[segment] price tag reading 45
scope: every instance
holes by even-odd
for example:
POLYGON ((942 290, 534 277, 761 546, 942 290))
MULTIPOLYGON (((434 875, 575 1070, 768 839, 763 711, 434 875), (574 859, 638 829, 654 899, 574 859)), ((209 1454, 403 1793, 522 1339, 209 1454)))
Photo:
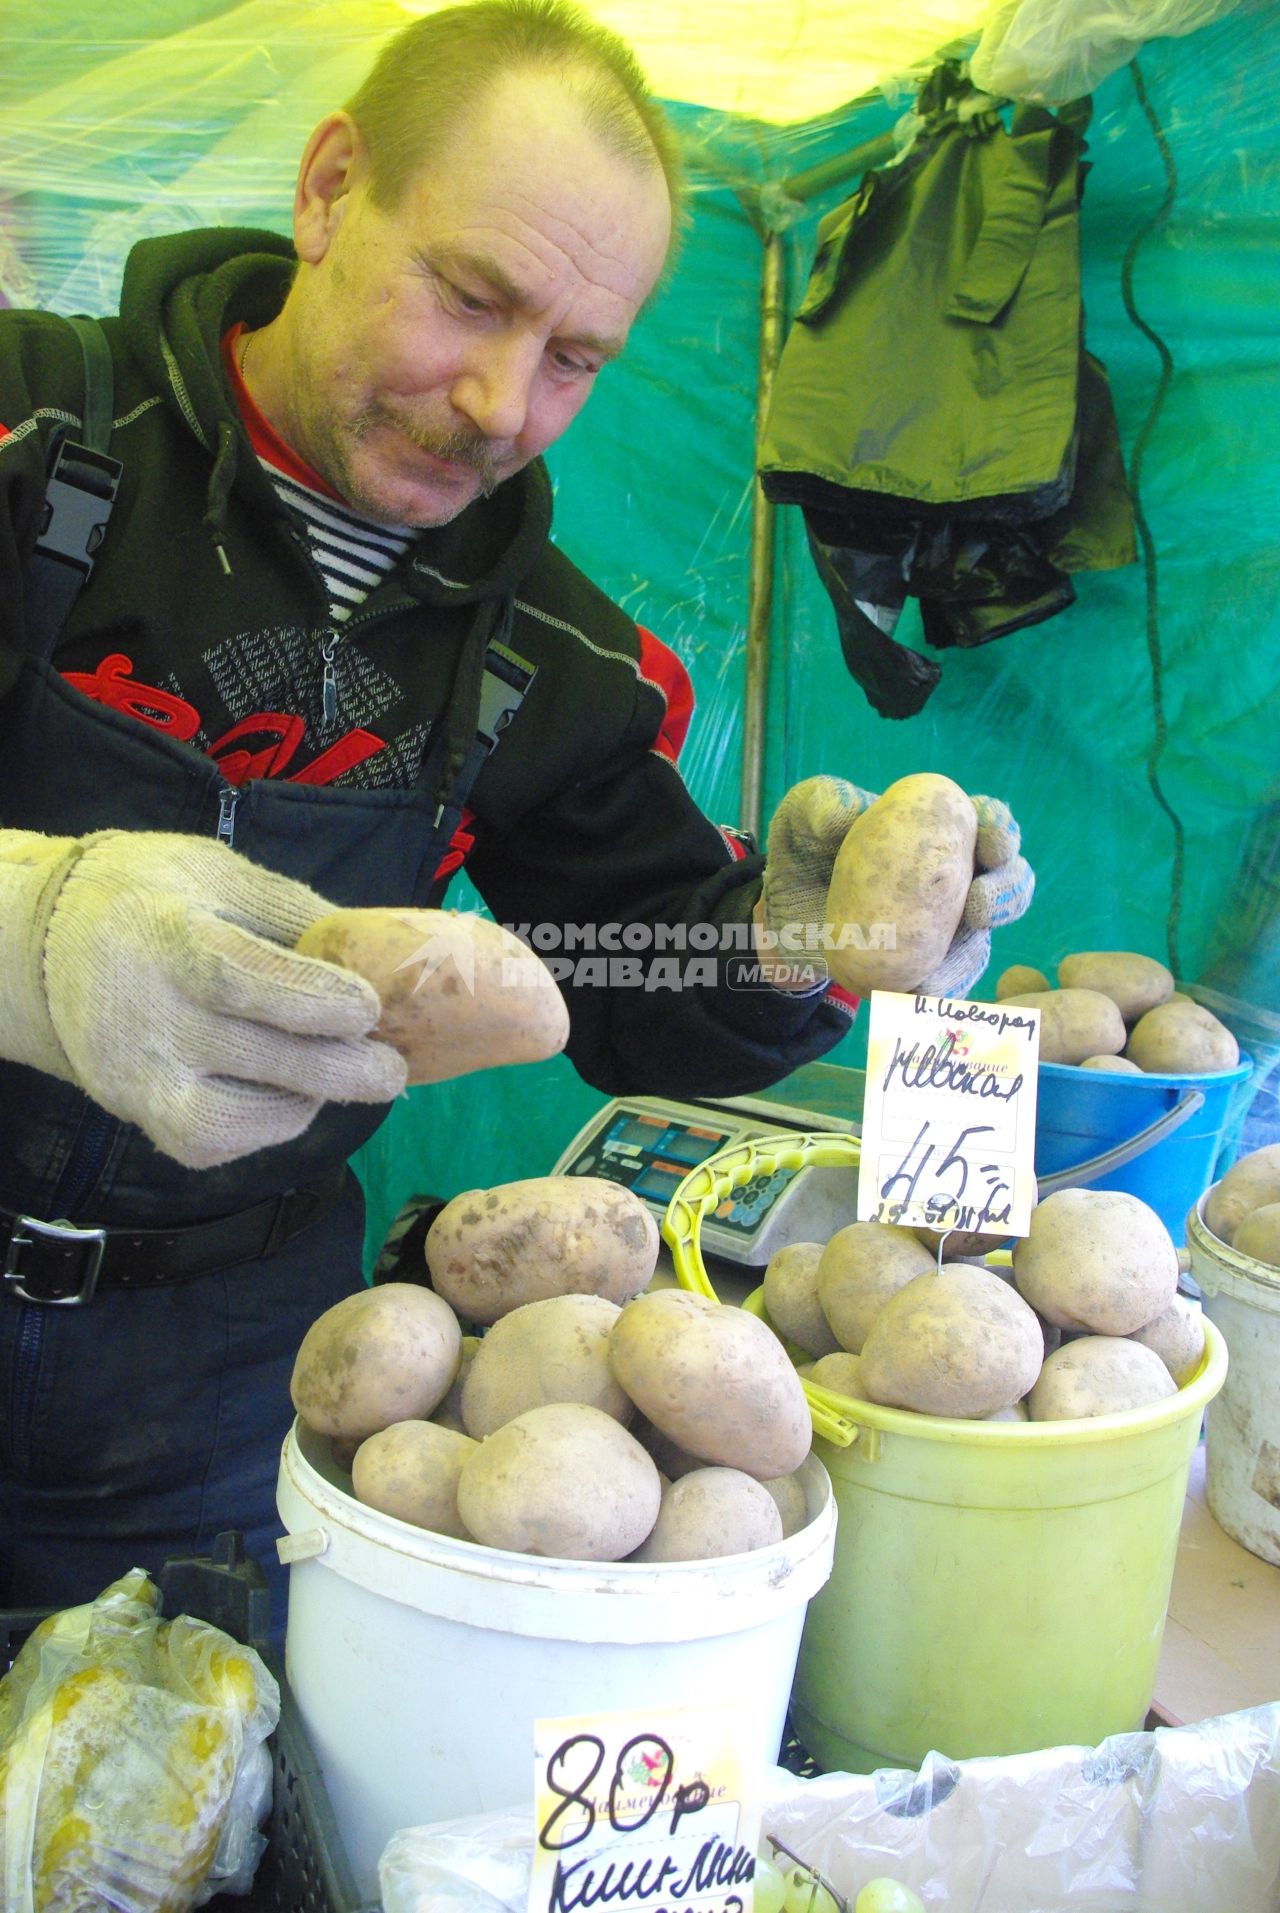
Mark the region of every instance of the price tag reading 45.
POLYGON ((870 1004, 867 1074, 858 1198, 858 1219, 934 1229, 1027 1236, 1035 1196, 1034 1147, 1040 1011, 1034 1008, 873 991, 870 1004))
POLYGON ((756 1850, 759 1837, 762 1775, 744 1773, 742 1726, 733 1708, 693 1708, 625 1711, 535 1722, 536 1834, 528 1913, 740 1913, 750 1913, 756 1850))

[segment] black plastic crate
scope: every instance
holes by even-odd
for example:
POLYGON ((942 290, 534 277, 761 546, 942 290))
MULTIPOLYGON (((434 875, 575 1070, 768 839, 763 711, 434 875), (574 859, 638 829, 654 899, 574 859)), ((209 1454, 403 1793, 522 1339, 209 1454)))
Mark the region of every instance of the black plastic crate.
MULTIPOLYGON (((273 1765, 272 1806, 264 1831, 268 1841, 248 1896, 217 1896, 206 1904, 220 1913, 360 1913, 379 1913, 379 1902, 362 1898, 357 1892, 317 1762, 283 1670, 268 1641, 269 1607, 265 1577, 257 1563, 245 1557, 241 1535, 232 1531, 218 1536, 211 1555, 169 1561, 157 1576, 166 1617, 186 1613, 218 1627, 259 1652, 280 1686, 280 1720, 268 1743, 273 1765)), ((0 1669, 7 1669, 26 1637, 48 1610, 0 1611, 0 1669)))

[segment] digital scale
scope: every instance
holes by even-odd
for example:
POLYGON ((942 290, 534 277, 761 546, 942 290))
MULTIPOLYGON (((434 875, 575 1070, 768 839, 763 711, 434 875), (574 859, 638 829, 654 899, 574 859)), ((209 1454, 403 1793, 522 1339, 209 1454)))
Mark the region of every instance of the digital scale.
MULTIPOLYGON (((613 1099, 584 1124, 550 1171, 558 1175, 590 1175, 621 1183, 642 1199, 660 1222, 676 1189, 690 1171, 721 1150, 768 1135, 830 1131, 857 1136, 860 1126, 853 1120, 752 1096, 682 1103, 661 1097, 628 1096, 613 1099)), ((808 1167, 753 1178, 722 1201, 701 1225, 703 1253, 729 1263, 762 1269, 778 1249, 798 1241, 826 1241, 839 1228, 856 1219, 857 1167, 808 1167)))

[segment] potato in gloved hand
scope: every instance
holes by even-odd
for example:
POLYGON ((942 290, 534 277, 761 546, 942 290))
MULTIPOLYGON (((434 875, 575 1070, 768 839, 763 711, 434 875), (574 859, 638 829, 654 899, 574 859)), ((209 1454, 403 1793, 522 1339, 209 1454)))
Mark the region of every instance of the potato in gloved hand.
POLYGON ((138 1126, 161 1151, 193 1169, 218 1165, 301 1135, 326 1101, 386 1103, 404 1088, 404 1065, 390 1045, 369 1039, 380 1012, 376 994, 361 978, 290 949, 307 925, 329 908, 316 892, 210 839, 171 833, 106 830, 77 838, 53 838, 26 831, 0 832, 0 1053, 77 1085, 110 1114, 138 1126))
POLYGON ((470 1071, 551 1057, 563 1049, 569 1034, 568 1008, 550 971, 514 934, 488 919, 449 911, 409 908, 366 908, 334 911, 311 922, 296 944, 299 953, 336 964, 365 977, 377 992, 383 1008, 376 1033, 404 1056, 409 1084, 435 1083, 470 1071))
POLYGON ((922 774, 899 780, 881 797, 825 774, 805 780, 786 793, 771 822, 759 917, 764 947, 825 955, 834 981, 859 994, 873 988, 922 989, 937 995, 963 995, 974 985, 989 961, 991 929, 1020 918, 1031 902, 1035 876, 1020 854, 1020 831, 1007 805, 986 796, 970 798, 947 778, 922 774))

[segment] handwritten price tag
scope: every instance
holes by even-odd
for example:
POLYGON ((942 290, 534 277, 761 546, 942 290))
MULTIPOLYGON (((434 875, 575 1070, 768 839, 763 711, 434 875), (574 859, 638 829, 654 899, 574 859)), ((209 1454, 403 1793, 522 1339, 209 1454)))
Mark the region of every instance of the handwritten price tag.
POLYGON ((744 1736, 735 1710, 727 1708, 631 1710, 535 1723, 536 1835, 528 1913, 749 1913, 760 1824, 762 1775, 745 1773, 739 1751, 744 1736))
POLYGON ((1038 1009, 873 991, 870 1008, 867 1073, 857 1218, 909 1226, 1026 1236, 1035 1196, 1034 1145, 1040 1013, 1038 1009))

